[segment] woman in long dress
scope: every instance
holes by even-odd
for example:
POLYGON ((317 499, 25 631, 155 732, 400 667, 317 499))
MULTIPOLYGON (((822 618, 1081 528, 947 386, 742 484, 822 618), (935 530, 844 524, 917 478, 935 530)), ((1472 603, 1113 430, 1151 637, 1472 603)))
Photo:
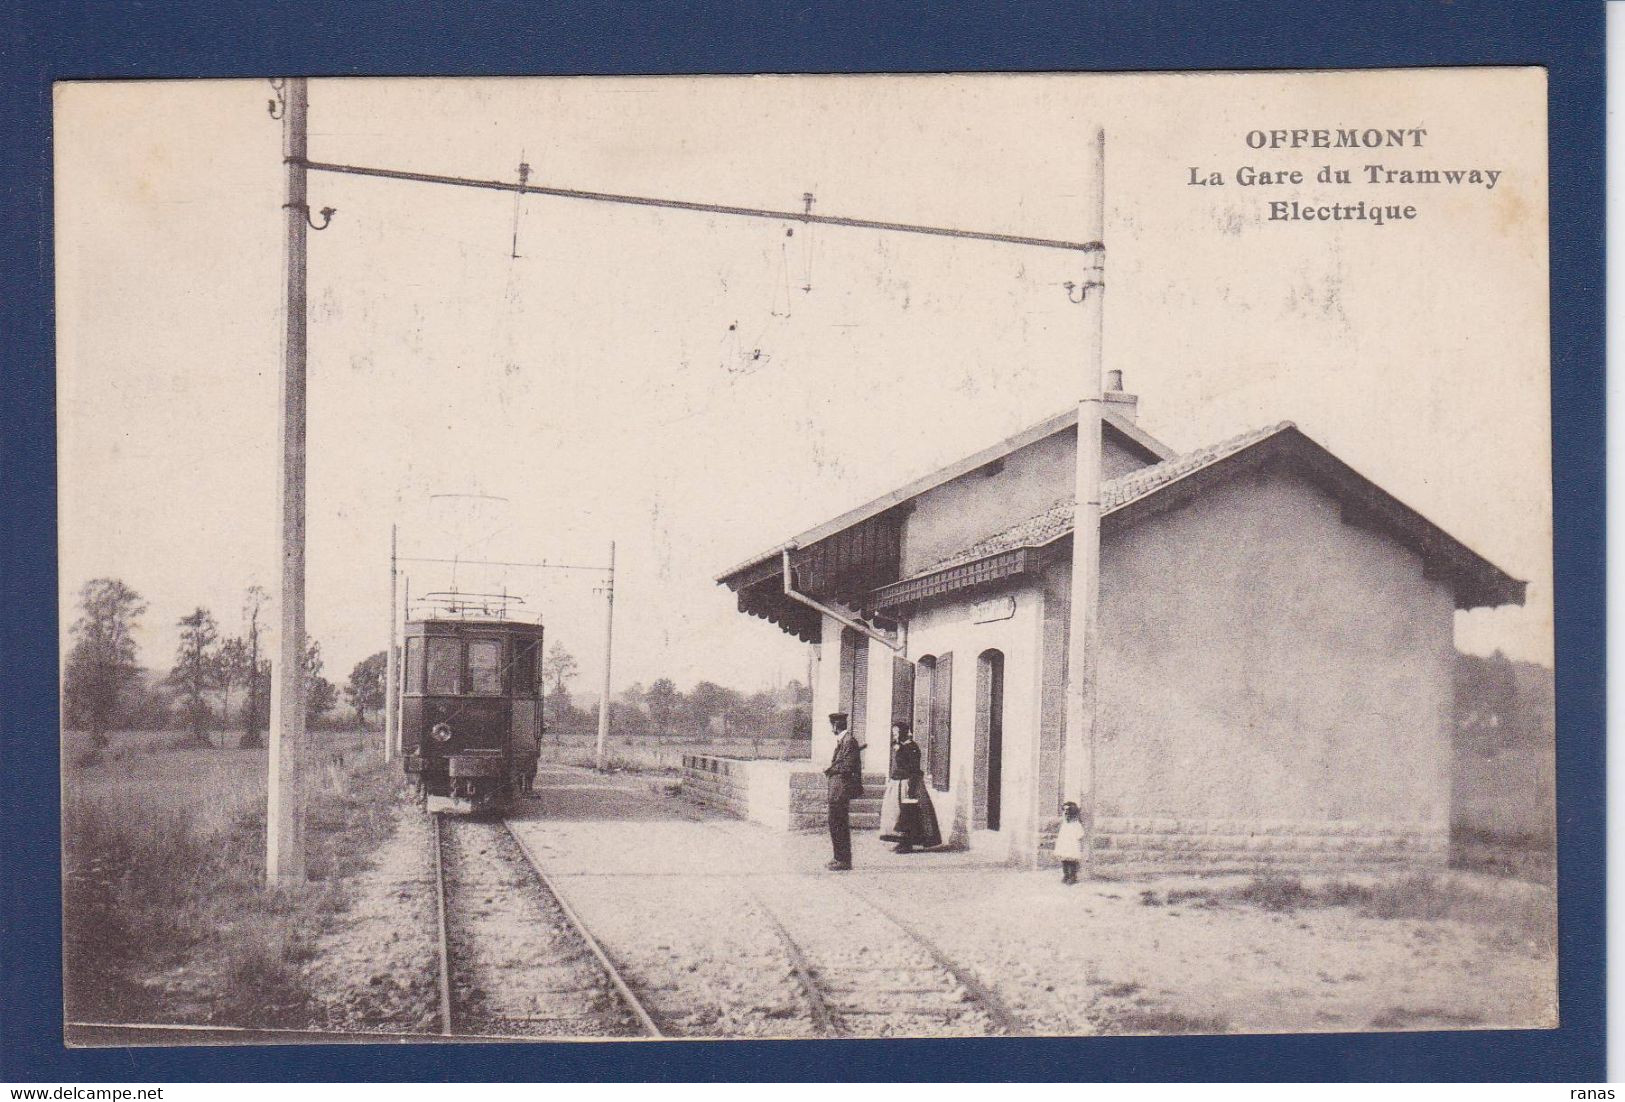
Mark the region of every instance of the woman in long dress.
POLYGON ((893 748, 890 772, 881 807, 881 840, 895 843, 894 852, 906 853, 916 848, 929 848, 942 844, 941 832, 923 773, 921 748, 913 739, 909 723, 900 719, 893 724, 893 748))

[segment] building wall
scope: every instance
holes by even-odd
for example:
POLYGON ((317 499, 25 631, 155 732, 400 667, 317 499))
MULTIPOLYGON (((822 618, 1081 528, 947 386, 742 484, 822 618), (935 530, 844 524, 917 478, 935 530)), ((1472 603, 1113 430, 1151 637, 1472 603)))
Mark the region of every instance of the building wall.
MULTIPOLYGON (((836 743, 827 719, 830 713, 850 710, 843 700, 841 660, 841 640, 845 625, 826 614, 823 619, 821 642, 816 648, 812 677, 812 761, 821 768, 829 763, 836 743)), ((860 634, 856 644, 867 648, 866 704, 862 740, 866 747, 862 758, 865 773, 884 773, 888 767, 889 744, 892 701, 892 660, 897 651, 860 634)))
MULTIPOLYGON (((1073 497, 1076 473, 1076 431, 1068 429, 1022 448, 1006 456, 997 474, 974 471, 917 496, 906 526, 901 556, 903 578, 924 570, 978 540, 1040 513, 1058 501, 1073 497)), ((1108 434, 1103 445, 1102 476, 1109 479, 1146 465, 1145 461, 1127 450, 1108 434)))
POLYGON ((815 647, 816 657, 812 665, 811 746, 811 760, 821 768, 829 763, 833 754, 835 740, 826 718, 833 712, 844 710, 841 705, 841 651, 840 642, 843 625, 832 617, 824 614, 821 627, 821 642, 815 647))
POLYGON ((1028 862, 1035 851, 1036 831, 1032 796, 1039 773, 1039 702, 1043 601, 1039 588, 1020 584, 923 610, 907 624, 908 659, 916 662, 923 656, 953 655, 952 678, 950 774, 947 791, 939 791, 934 777, 931 793, 945 837, 951 839, 957 818, 966 843, 1028 862), (999 831, 970 829, 977 725, 978 659, 988 649, 997 649, 1004 655, 1004 704, 1001 789, 1003 812, 999 831), (1014 598, 1013 615, 986 623, 974 623, 976 604, 1005 597, 1014 598))
POLYGON ((1451 784, 1453 600, 1447 584, 1425 578, 1419 557, 1383 536, 1342 523, 1338 502, 1289 474, 1247 476, 1106 540, 1102 549, 1100 692, 1094 764, 1097 854, 1101 863, 1203 864, 1398 859, 1439 864, 1447 857, 1451 784))

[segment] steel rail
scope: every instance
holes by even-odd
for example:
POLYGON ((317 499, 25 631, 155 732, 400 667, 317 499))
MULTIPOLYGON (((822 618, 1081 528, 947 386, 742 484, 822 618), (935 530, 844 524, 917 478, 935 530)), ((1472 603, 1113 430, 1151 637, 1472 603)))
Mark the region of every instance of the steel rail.
POLYGON ((311 1029, 284 1027, 257 1027, 178 1023, 130 1022, 124 1023, 69 1020, 64 1022, 67 1043, 84 1047, 103 1047, 272 1044, 308 1043, 313 1044, 411 1044, 536 1042, 539 1037, 505 1034, 471 1034, 447 1036, 441 1034, 390 1031, 311 1029))
POLYGON ((434 840, 438 934, 439 992, 439 1010, 442 1036, 449 1037, 454 1035, 453 1027, 446 896, 446 885, 444 873, 442 826, 443 818, 440 813, 432 815, 434 840))
POLYGON ((748 886, 741 884, 744 894, 754 902, 779 937, 790 960, 793 972, 805 995, 817 1027, 824 1036, 839 1037, 847 1033, 838 1022, 838 1015, 831 1010, 817 981, 812 974, 812 968, 803 951, 773 910, 748 886))
POLYGON ((965 239, 1080 252, 1102 251, 1101 242, 1083 242, 870 219, 813 214, 809 211, 797 212, 669 199, 529 184, 525 182, 492 180, 296 159, 289 159, 311 171, 472 188, 531 195, 754 218, 965 239))
MULTIPOLYGON (((993 991, 958 965, 915 928, 843 881, 840 886, 849 894, 874 910, 927 952, 934 963, 944 970, 969 993, 1005 1035, 1026 1036, 1032 1033, 993 991)), ((843 1014, 880 1013, 853 1008, 832 1009, 811 973, 811 968, 801 948, 774 912, 756 892, 741 880, 740 887, 757 905, 781 939, 791 959, 793 971, 812 1005, 816 1023, 831 1036, 844 1036, 834 1023, 843 1014)), ((722 827, 703 818, 693 809, 688 809, 690 821, 719 832, 722 827)), ((890 993, 908 993, 894 988, 890 993)))
POLYGON ((541 883, 553 897, 568 920, 587 946, 625 1005, 632 1011, 646 1035, 652 1038, 664 1038, 663 1033, 622 976, 619 970, 581 919, 557 885, 548 875, 530 847, 508 819, 504 818, 503 823, 541 883))
POLYGON ((1030 1036, 1031 1031, 990 988, 955 962, 916 928, 876 902, 865 893, 842 882, 843 889, 896 926, 925 950, 937 964, 945 970, 972 995, 1002 1032, 1009 1036, 1030 1036))

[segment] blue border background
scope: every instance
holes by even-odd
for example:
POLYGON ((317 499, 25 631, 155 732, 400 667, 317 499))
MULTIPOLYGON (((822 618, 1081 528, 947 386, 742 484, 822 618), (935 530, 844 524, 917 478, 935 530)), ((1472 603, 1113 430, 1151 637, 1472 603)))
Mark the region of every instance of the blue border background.
POLYGON ((1534 1080, 1584 1082, 1604 1079, 1604 531, 1604 19, 1602 3, 1399 2, 1323 5, 1280 0, 974 4, 750 3, 734 0, 654 5, 571 2, 466 4, 215 0, 171 5, 67 3, 9 12, 0 45, 0 172, 5 419, 0 441, 4 605, 0 617, 0 1080, 30 1082, 269 1080, 1534 1080), (339 1047, 68 1051, 61 1045, 51 147, 51 81, 72 78, 412 75, 1323 68, 1543 64, 1550 83, 1551 269, 1559 729, 1561 1028, 1555 1031, 1222 1037, 631 1045, 339 1047))

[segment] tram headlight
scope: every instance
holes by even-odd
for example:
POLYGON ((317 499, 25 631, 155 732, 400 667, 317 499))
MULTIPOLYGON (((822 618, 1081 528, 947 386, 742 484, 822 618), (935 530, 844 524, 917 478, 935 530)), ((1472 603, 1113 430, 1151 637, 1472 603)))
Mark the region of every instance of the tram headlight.
POLYGON ((442 743, 448 742, 454 734, 448 724, 442 722, 435 725, 431 731, 431 737, 436 741, 442 743))

